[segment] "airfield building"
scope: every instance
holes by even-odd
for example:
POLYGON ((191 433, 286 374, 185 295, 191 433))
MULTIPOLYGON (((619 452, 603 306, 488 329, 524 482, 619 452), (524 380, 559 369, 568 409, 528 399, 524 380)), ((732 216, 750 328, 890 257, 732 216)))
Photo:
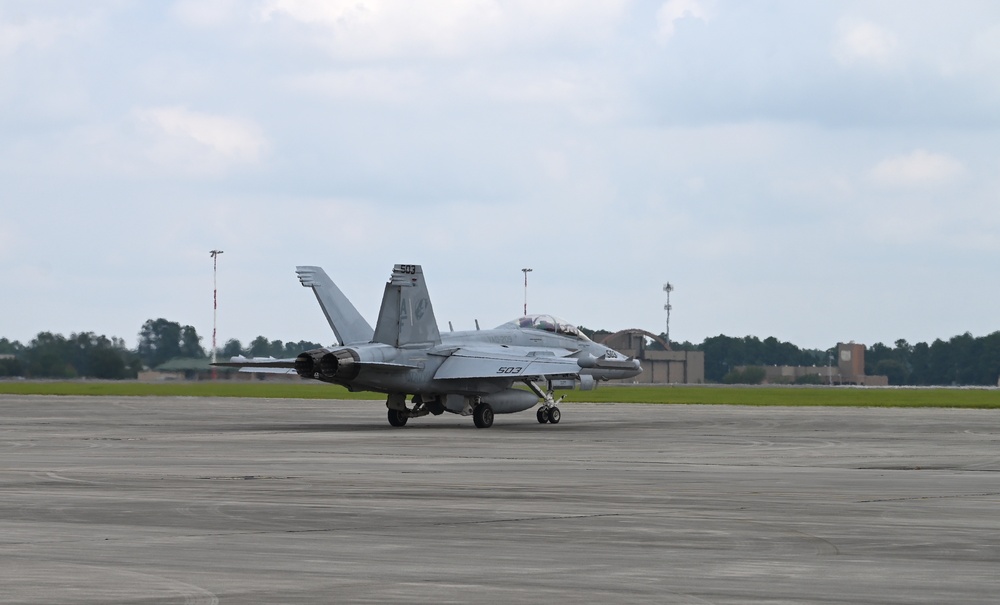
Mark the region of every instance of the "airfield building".
MULTIPOLYGON (((765 372, 764 384, 790 384, 798 382, 805 376, 817 376, 822 384, 868 386, 888 386, 888 376, 876 375, 869 376, 865 374, 865 344, 849 343, 838 343, 836 350, 837 364, 825 366, 760 366, 765 372)), ((741 366, 736 370, 745 370, 748 366, 741 366)))
POLYGON ((601 340, 602 343, 624 354, 641 360, 642 373, 638 376, 617 382, 652 384, 701 384, 705 383, 704 364, 704 353, 700 351, 673 351, 661 337, 641 329, 628 329, 610 335, 601 340), (665 350, 650 349, 647 345, 647 339, 659 343, 665 350))

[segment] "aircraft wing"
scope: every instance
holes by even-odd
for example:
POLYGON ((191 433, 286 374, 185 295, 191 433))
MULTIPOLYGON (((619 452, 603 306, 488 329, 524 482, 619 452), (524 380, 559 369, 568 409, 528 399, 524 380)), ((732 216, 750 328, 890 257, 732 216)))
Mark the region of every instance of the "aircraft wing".
MULTIPOLYGON (((272 358, 247 358, 238 356, 233 358, 228 362, 218 362, 210 365, 222 367, 238 367, 240 372, 251 373, 295 374, 295 358, 278 359, 272 358)), ((361 361, 357 364, 367 367, 375 367, 383 370, 398 371, 413 369, 418 369, 414 365, 384 362, 361 361)))
POLYGON ((548 350, 520 352, 511 352, 509 348, 495 347, 497 348, 461 348, 456 350, 444 361, 435 374, 434 379, 504 378, 557 377, 574 377, 578 375, 581 368, 577 360, 557 355, 558 352, 571 353, 567 350, 548 350))
POLYGON ((222 367, 232 367, 239 368, 239 372, 283 374, 289 374, 294 373, 295 358, 280 359, 276 359, 272 357, 262 358, 249 358, 238 356, 231 358, 229 362, 218 362, 210 365, 222 367))

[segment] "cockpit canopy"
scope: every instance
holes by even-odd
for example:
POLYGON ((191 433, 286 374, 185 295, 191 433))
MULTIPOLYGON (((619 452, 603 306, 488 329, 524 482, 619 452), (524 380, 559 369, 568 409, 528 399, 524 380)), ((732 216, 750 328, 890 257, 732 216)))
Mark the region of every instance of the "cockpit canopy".
POLYGON ((511 321, 501 325, 496 329, 508 329, 527 328, 545 331, 581 340, 589 341, 590 339, 574 325, 560 318, 549 315, 528 315, 511 321))

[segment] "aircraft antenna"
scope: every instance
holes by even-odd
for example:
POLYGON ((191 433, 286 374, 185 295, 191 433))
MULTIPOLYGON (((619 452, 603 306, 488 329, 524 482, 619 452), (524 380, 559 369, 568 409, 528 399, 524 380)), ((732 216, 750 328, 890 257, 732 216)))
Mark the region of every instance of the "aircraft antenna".
POLYGON ((663 285, 663 290, 666 294, 666 303, 663 308, 666 312, 666 330, 665 335, 668 349, 671 349, 670 344, 670 316, 672 308, 670 301, 670 293, 674 290, 674 286, 669 281, 663 285))
MULTIPOLYGON (((217 257, 225 251, 214 249, 210 251, 210 255, 213 259, 213 320, 212 345, 212 350, 211 359, 213 364, 217 362, 217 356, 216 351, 217 345, 216 341, 217 329, 217 257)), ((217 371, 213 365, 212 373, 212 378, 214 381, 217 377, 217 371)))
POLYGON ((528 282, 527 278, 529 272, 533 272, 531 268, 523 268, 522 271, 524 274, 524 304, 523 315, 527 317, 527 290, 528 282))

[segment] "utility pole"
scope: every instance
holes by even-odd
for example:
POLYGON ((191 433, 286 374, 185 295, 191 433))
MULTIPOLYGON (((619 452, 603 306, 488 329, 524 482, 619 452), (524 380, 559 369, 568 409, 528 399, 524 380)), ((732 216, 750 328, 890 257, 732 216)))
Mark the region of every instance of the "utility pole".
MULTIPOLYGON (((216 337, 217 333, 217 269, 218 255, 222 254, 223 250, 214 249, 210 251, 210 255, 213 259, 213 320, 212 345, 212 350, 211 359, 213 364, 217 361, 216 349, 217 347, 216 337)), ((217 377, 217 371, 213 365, 212 378, 214 381, 217 377)))
POLYGON ((527 278, 529 272, 533 272, 531 268, 523 268, 522 271, 524 274, 524 304, 523 315, 527 316, 527 289, 528 283, 527 278))
POLYGON ((666 338, 668 350, 671 349, 670 344, 670 315, 672 308, 670 301, 670 293, 674 290, 674 286, 669 281, 663 285, 663 290, 666 294, 666 303, 663 308, 666 312, 666 338))

